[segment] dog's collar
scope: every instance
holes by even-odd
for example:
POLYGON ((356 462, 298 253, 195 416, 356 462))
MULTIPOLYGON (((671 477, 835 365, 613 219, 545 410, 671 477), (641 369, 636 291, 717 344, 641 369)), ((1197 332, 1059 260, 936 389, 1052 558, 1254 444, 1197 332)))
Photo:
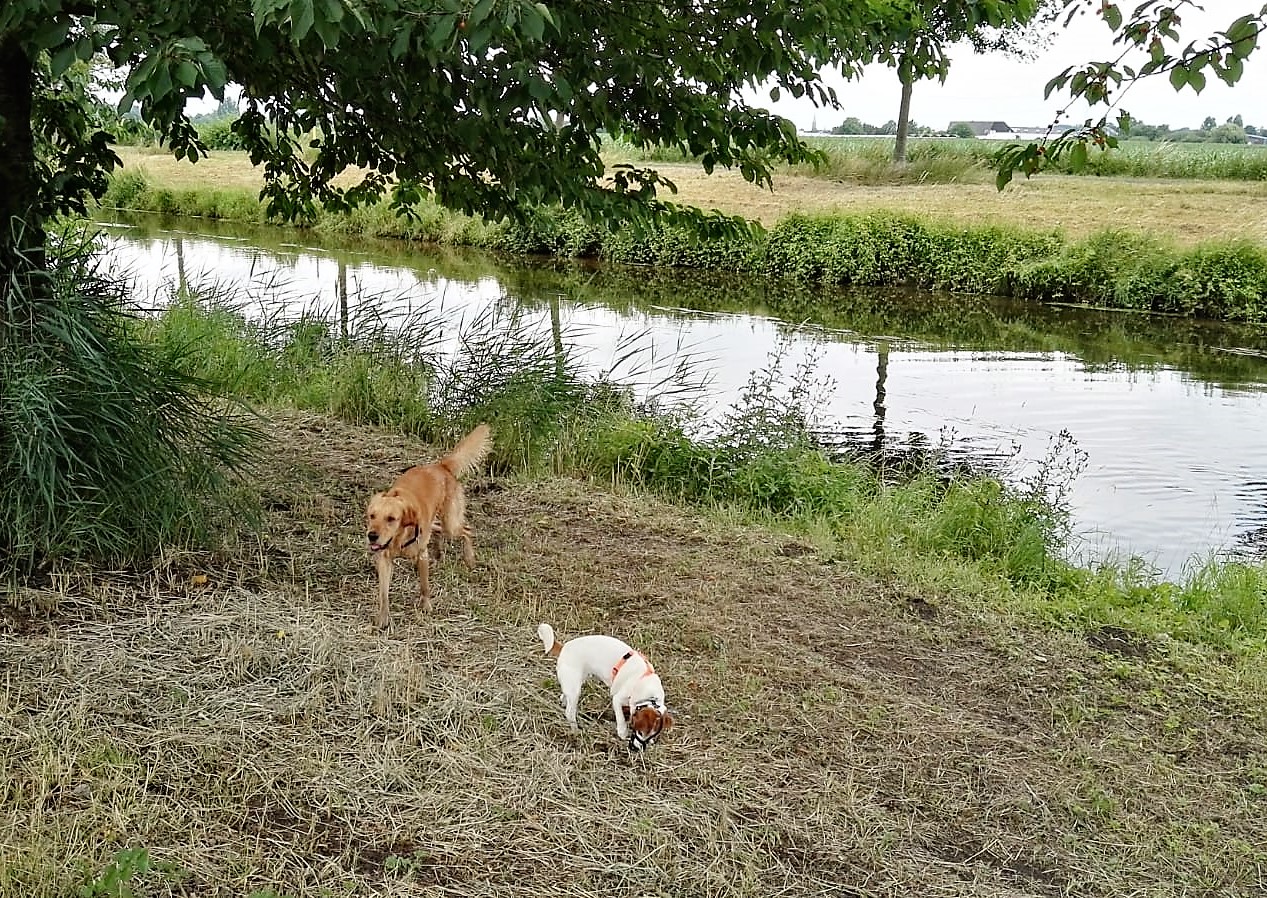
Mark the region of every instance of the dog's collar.
MULTIPOLYGON (((414 527, 415 532, 412 538, 399 546, 400 550, 406 548, 418 540, 420 533, 420 528, 415 524, 413 525, 409 525, 414 527)), ((390 542, 382 544, 377 548, 371 548, 370 552, 375 553, 384 551, 390 544, 390 542)))
POLYGON ((641 653, 631 650, 622 656, 620 660, 615 664, 612 670, 612 680, 615 681, 620 671, 627 661, 634 657, 638 657, 642 659, 645 665, 645 670, 641 676, 644 677, 654 674, 654 670, 650 662, 641 653))

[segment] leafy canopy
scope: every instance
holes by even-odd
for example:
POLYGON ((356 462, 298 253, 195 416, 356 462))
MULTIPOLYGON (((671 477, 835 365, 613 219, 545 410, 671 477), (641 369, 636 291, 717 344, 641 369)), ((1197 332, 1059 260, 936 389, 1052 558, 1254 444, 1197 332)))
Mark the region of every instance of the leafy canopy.
MULTIPOLYGON (((245 111, 234 127, 267 177, 264 191, 275 214, 303 218, 319 202, 336 208, 389 195, 401 207, 428 193, 449 207, 496 218, 549 202, 572 206, 611 222, 679 214, 658 197, 670 184, 652 170, 620 165, 607 172, 599 155, 602 135, 619 136, 640 147, 669 147, 699 157, 704 168, 734 167, 753 183, 769 185, 773 163, 813 160, 790 123, 744 100, 755 87, 835 105, 817 72, 831 65, 853 75, 868 61, 905 59, 915 73, 936 74, 945 69, 941 42, 918 36, 968 34, 1026 20, 1040 0, 854 0, 848 3, 728 0, 602 2, 598 0, 229 0, 221 3, 133 0, 6 0, 0 12, 0 218, 38 219, 52 212, 80 209, 118 162, 93 111, 92 95, 78 72, 101 55, 122 74, 120 110, 136 108, 176 155, 195 159, 205 151, 184 111, 187 99, 208 93, 220 99, 231 81, 244 90, 245 111), (364 173, 352 186, 337 187, 332 179, 349 167, 364 173)), ((1192 0, 1145 0, 1128 14, 1108 0, 1059 0, 1070 12, 1089 5, 1105 20, 1122 52, 1117 59, 1065 71, 1048 86, 1111 108, 1131 80, 1164 73, 1177 88, 1202 89, 1208 72, 1234 84, 1265 23, 1267 7, 1247 12, 1206 43, 1179 46, 1178 25, 1192 0), (1127 63, 1132 52, 1146 54, 1142 64, 1127 63)), ((1049 143, 1015 148, 1003 157, 1000 186, 1018 170, 1031 175, 1064 151, 1084 159, 1088 144, 1112 144, 1104 118, 1049 143)))
MULTIPOLYGON (((236 127, 267 176, 265 191, 275 212, 301 218, 316 200, 334 207, 390 195, 403 205, 428 192, 449 207, 499 218, 538 203, 559 202, 610 220, 671 212, 655 197, 665 183, 656 172, 623 165, 606 173, 598 153, 602 134, 617 135, 639 146, 668 146, 700 157, 704 168, 735 167, 752 182, 769 185, 772 163, 813 159, 789 122, 744 102, 742 90, 756 88, 833 103, 817 72, 828 65, 851 73, 902 44, 926 5, 912 0, 853 0, 847 3, 728 0, 598 2, 594 0, 237 0, 213 3, 186 0, 7 0, 0 11, 0 55, 20 50, 39 71, 39 90, 57 94, 73 64, 102 54, 125 74, 120 110, 136 106, 179 157, 195 158, 204 151, 184 111, 186 100, 208 92, 219 99, 230 81, 244 88, 245 111, 236 127), (367 172, 358 184, 340 189, 331 180, 349 166, 367 172)), ((42 212, 71 207, 117 162, 101 135, 81 123, 50 120, 36 124, 49 146, 61 148, 50 169, 72 174, 43 196, 42 212)), ((1035 0, 975 0, 959 4, 969 20, 996 24, 1035 0)))

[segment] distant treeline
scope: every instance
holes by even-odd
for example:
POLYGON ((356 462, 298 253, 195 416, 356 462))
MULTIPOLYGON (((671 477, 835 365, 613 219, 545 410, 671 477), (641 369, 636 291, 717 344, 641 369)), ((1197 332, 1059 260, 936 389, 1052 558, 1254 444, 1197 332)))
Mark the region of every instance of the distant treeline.
MULTIPOLYGON (((1267 135, 1267 129, 1245 124, 1239 114, 1219 125, 1212 116, 1205 119, 1200 128, 1184 128, 1172 129, 1168 124, 1152 125, 1133 120, 1124 135, 1129 138, 1157 141, 1246 144, 1251 136, 1267 135)), ((851 136, 868 135, 896 135, 897 123, 891 120, 879 126, 861 121, 858 117, 851 116, 826 133, 851 136)), ((969 126, 963 122, 954 123, 949 130, 938 130, 911 122, 908 133, 912 137, 936 137, 941 136, 971 138, 975 136, 969 126)))

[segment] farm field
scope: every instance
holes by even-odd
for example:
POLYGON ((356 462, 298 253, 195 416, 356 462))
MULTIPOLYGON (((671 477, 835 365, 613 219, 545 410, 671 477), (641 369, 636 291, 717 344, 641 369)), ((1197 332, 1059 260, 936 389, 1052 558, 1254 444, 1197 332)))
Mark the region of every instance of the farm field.
MULTIPOLYGON (((902 211, 962 225, 997 224, 1036 230, 1060 230, 1075 240, 1110 228, 1149 233, 1184 247, 1214 241, 1245 239, 1267 245, 1267 181, 1151 179, 1110 177, 1046 175, 1027 181, 1019 179, 1000 194, 992 183, 976 179, 954 183, 869 184, 838 181, 791 172, 777 174, 773 192, 748 183, 736 172, 718 171, 706 176, 698 166, 677 162, 650 162, 678 185, 676 201, 756 219, 767 226, 794 212, 902 211)), ((153 185, 175 189, 216 188, 258 190, 263 174, 251 166, 244 152, 216 151, 195 165, 152 150, 119 147, 125 169, 142 168, 153 185)))

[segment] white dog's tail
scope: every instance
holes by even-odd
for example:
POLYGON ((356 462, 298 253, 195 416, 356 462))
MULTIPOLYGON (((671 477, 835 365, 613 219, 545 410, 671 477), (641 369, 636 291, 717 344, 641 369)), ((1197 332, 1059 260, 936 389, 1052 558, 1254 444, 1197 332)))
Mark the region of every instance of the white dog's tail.
POLYGON ((556 638, 553 628, 548 623, 541 623, 538 628, 538 635, 542 642, 545 652, 553 656, 558 656, 562 648, 562 644, 556 638))

